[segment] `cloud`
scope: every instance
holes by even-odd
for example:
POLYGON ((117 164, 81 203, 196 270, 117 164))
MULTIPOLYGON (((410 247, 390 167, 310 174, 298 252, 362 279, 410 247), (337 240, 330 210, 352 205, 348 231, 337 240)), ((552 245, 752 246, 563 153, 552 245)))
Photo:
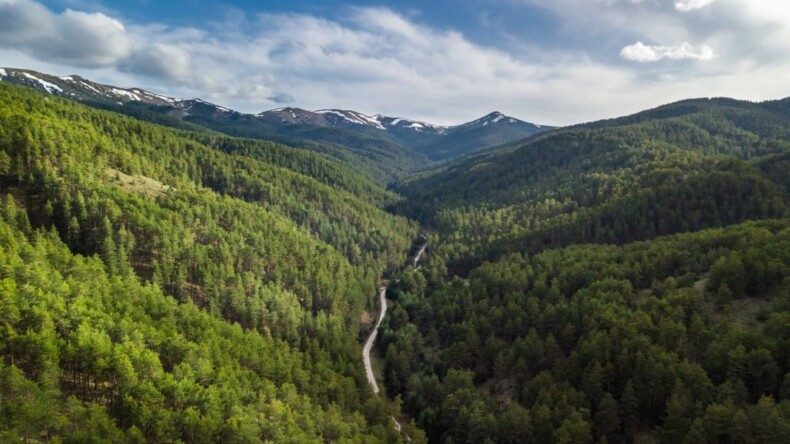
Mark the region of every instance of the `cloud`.
POLYGON ((0 0, 0 46, 24 51, 39 59, 58 62, 72 66, 92 68, 111 65, 127 56, 130 52, 134 43, 121 22, 101 13, 85 13, 68 9, 57 16, 39 3, 29 0, 0 0))
POLYGON ((152 77, 155 77, 178 81, 186 81, 190 79, 194 72, 190 55, 188 51, 181 47, 159 43, 155 43, 137 50, 129 57, 120 64, 120 68, 123 70, 152 77))
POLYGON ((295 102, 295 98, 291 95, 287 93, 276 93, 268 97, 266 99, 275 103, 282 104, 295 102))
POLYGON ((47 72, 73 74, 72 66, 82 67, 79 73, 98 81, 121 86, 146 88, 176 97, 198 97, 245 112, 256 112, 288 103, 308 109, 343 108, 374 114, 400 115, 441 124, 455 124, 475 118, 494 109, 537 123, 566 124, 625 114, 671 101, 696 96, 732 96, 755 100, 782 97, 790 83, 790 3, 783 0, 722 0, 702 13, 684 13, 675 8, 677 0, 497 0, 509 4, 508 13, 550 13, 553 23, 540 31, 542 40, 527 40, 509 28, 507 37, 483 46, 458 30, 439 28, 420 22, 420 15, 405 15, 388 8, 348 7, 334 19, 308 14, 287 13, 247 15, 240 12, 196 27, 179 27, 158 23, 120 22, 110 11, 103 14, 69 11, 57 15, 33 0, 0 0, 0 61, 47 72), (656 63, 660 61, 706 61, 702 63, 656 63), (100 47, 85 52, 92 43, 100 47))
POLYGON ((697 49, 687 42, 685 42, 678 46, 654 46, 646 45, 639 41, 634 44, 624 47, 619 54, 625 59, 642 63, 651 62, 655 62, 666 59, 678 60, 687 59, 691 59, 705 61, 712 60, 715 55, 711 47, 704 45, 697 49))
POLYGON ((675 0, 675 9, 682 12, 686 12, 703 8, 715 2, 717 0, 675 0))

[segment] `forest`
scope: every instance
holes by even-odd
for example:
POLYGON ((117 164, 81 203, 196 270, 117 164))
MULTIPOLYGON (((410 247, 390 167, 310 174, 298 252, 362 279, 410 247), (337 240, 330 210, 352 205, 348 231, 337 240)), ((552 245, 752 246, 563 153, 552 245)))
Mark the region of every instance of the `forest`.
POLYGON ((707 443, 783 443, 790 432, 790 110, 787 100, 757 103, 721 99, 684 101, 625 117, 547 131, 517 142, 414 170, 426 157, 335 131, 330 137, 301 127, 284 136, 240 121, 208 129, 198 114, 186 122, 136 108, 94 107, 0 82, 0 440, 19 442, 154 442, 707 443), (377 287, 388 282, 389 311, 379 331, 374 360, 385 394, 373 394, 362 367, 361 344, 378 312, 377 287), (428 250, 416 267, 406 265, 423 236, 428 250))
POLYGON ((401 439, 389 424, 389 405, 371 395, 360 362, 358 338, 362 313, 373 308, 376 284, 382 273, 403 263, 417 229, 416 224, 382 209, 399 198, 362 173, 325 156, 280 145, 166 128, 0 83, 0 182, 3 188, 2 263, 2 388, 0 398, 0 433, 6 440, 19 436, 25 441, 102 442, 256 442, 265 440, 299 442, 389 442, 401 439))
POLYGON ((383 326, 380 352, 385 358, 384 381, 390 396, 400 396, 405 410, 434 442, 591 443, 600 442, 719 443, 781 443, 790 431, 790 316, 790 232, 787 100, 758 104, 716 99, 684 101, 627 117, 557 130, 502 148, 467 157, 414 176, 397 189, 406 197, 393 208, 418 220, 429 235, 428 261, 422 268, 405 272, 393 289, 394 308, 383 326))

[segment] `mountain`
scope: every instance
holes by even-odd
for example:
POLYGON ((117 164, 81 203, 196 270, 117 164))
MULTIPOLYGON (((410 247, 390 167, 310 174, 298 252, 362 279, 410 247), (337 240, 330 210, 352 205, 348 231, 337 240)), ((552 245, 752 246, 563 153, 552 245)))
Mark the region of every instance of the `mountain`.
POLYGON ((136 88, 127 89, 99 84, 75 75, 60 77, 27 70, 4 68, 0 73, 0 79, 120 112, 162 124, 180 127, 184 121, 235 136, 271 140, 308 149, 316 149, 310 142, 325 143, 350 150, 369 164, 373 176, 385 175, 392 179, 423 166, 431 160, 443 160, 461 156, 471 152, 514 141, 551 128, 528 123, 499 113, 493 113, 471 122, 455 126, 446 127, 400 117, 378 115, 370 116, 351 110, 330 109, 313 111, 290 107, 266 111, 254 115, 241 113, 198 99, 178 99, 167 97, 136 88))
POLYGON ((436 160, 452 159, 490 147, 507 144, 553 128, 526 122, 505 115, 499 112, 493 112, 474 121, 450 128, 444 133, 445 137, 438 138, 419 149, 431 159, 436 160))
POLYGON ((262 112, 256 116, 276 126, 292 125, 331 128, 340 128, 386 138, 424 154, 431 160, 444 160, 459 157, 475 151, 515 141, 553 128, 525 122, 498 112, 494 112, 473 121, 455 126, 441 126, 400 117, 391 117, 380 115, 368 116, 354 111, 334 109, 314 111, 288 107, 262 112))
POLYGON ((378 130, 402 133, 444 134, 449 128, 397 117, 389 117, 380 115, 368 116, 356 111, 335 109, 319 110, 313 112, 298 108, 287 107, 262 112, 256 116, 272 124, 307 125, 326 127, 337 127, 358 130, 365 127, 378 130))
POLYGON ((234 136, 272 141, 321 153, 356 166, 359 171, 382 183, 391 182, 394 178, 416 169, 427 162, 427 158, 400 145, 390 138, 337 128, 330 128, 318 114, 316 124, 305 123, 297 125, 279 121, 273 122, 255 115, 242 113, 199 99, 180 99, 167 97, 137 88, 128 89, 99 84, 75 75, 59 77, 27 70, 4 68, 0 73, 0 80, 33 88, 51 94, 80 101, 97 108, 110 110, 155 123, 193 131, 204 128, 234 136))
POLYGON ((127 89, 104 85, 92 81, 76 75, 58 77, 33 71, 27 70, 5 68, 0 70, 0 79, 7 82, 18 84, 41 90, 45 92, 85 102, 90 102, 122 104, 132 102, 139 102, 154 106, 165 106, 185 110, 200 101, 194 100, 182 100, 166 97, 137 88, 127 89))

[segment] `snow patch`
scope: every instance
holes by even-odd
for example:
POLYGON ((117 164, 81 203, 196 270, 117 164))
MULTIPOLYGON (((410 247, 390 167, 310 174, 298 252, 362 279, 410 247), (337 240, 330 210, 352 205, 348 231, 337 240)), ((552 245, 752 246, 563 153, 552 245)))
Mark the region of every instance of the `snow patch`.
POLYGON ((132 92, 115 88, 112 88, 112 92, 117 95, 130 98, 131 100, 138 101, 142 101, 140 97, 136 94, 132 93, 132 92))
POLYGON ((362 125, 366 125, 373 126, 380 129, 385 130, 384 126, 379 122, 372 118, 358 113, 352 112, 343 112, 336 110, 320 110, 315 113, 322 114, 330 114, 335 115, 351 123, 362 125))
POLYGON ((383 130, 384 129, 385 129, 383 125, 378 121, 370 117, 361 114, 355 113, 355 115, 357 118, 362 120, 368 124, 383 130))
POLYGON ((146 91, 141 91, 145 94, 149 96, 154 97, 169 103, 175 103, 174 99, 154 93, 146 91))
POLYGON ((81 84, 91 90, 100 95, 102 95, 102 93, 100 91, 93 87, 89 84, 85 82, 80 82, 81 84))
POLYGON ((7 72, 4 70, 6 69, 0 68, 0 76, 6 77, 7 76, 8 76, 7 72))
POLYGON ((28 73, 23 73, 24 76, 41 84, 44 89, 49 93, 53 93, 55 91, 62 92, 62 89, 56 85, 38 78, 28 73))
POLYGON ((73 82, 75 80, 70 76, 66 76, 62 77, 59 77, 60 79, 65 81, 69 81, 73 82))

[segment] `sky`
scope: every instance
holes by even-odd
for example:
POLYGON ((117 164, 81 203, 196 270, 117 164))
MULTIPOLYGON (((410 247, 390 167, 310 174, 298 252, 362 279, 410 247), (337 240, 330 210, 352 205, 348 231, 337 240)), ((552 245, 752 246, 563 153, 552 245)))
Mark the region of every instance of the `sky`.
POLYGON ((78 74, 98 82, 125 87, 139 87, 174 97, 199 98, 250 114, 285 106, 315 109, 338 108, 412 118, 438 124, 458 124, 497 110, 521 119, 545 125, 564 125, 624 115, 685 98, 723 96, 756 101, 790 97, 790 0, 401 0, 397 1, 341 0, 171 0, 0 0, 0 67, 27 68, 58 75, 78 74))

